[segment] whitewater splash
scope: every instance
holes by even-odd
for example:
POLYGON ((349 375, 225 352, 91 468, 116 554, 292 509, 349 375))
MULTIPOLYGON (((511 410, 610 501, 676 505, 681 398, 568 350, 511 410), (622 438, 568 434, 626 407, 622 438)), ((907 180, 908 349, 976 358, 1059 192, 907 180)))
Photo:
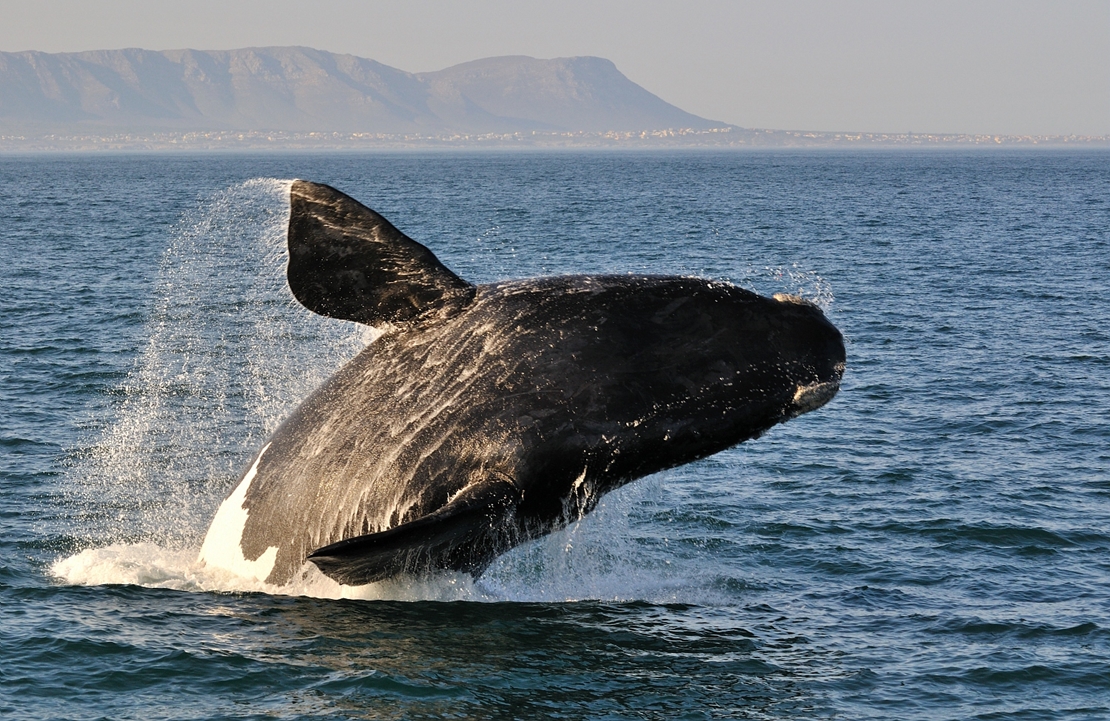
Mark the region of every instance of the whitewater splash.
POLYGON ((401 577, 357 587, 342 585, 324 575, 308 562, 294 581, 280 587, 263 582, 247 569, 230 570, 205 563, 198 547, 174 548, 151 542, 117 543, 88 549, 56 560, 50 568, 51 575, 65 583, 75 585, 127 585, 195 592, 256 593, 336 599, 423 601, 475 601, 558 602, 588 600, 711 604, 725 600, 713 587, 715 576, 682 571, 653 557, 640 545, 631 521, 638 506, 657 494, 663 481, 657 477, 636 486, 627 486, 607 496, 591 516, 547 537, 514 549, 496 560, 478 580, 464 573, 444 572, 421 578, 401 577))
POLYGON ((198 557, 198 548, 172 549, 152 543, 117 544, 91 549, 57 560, 50 568, 52 575, 70 585, 110 585, 123 584, 184 591, 247 593, 251 592, 336 599, 343 598, 409 600, 447 600, 480 599, 483 595, 468 576, 462 575, 424 580, 408 579, 359 587, 342 586, 319 572, 306 568, 307 574, 297 581, 280 587, 209 565, 198 557))

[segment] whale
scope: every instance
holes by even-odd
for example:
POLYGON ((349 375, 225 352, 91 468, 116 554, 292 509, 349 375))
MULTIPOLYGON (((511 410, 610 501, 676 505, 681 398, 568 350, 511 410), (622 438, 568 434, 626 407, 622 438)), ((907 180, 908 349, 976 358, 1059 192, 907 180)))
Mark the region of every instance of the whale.
POLYGON ((448 269, 428 248, 404 234, 376 212, 331 186, 297 179, 289 191, 287 283, 295 300, 316 314, 372 326, 379 335, 300 404, 245 465, 246 470, 218 510, 203 542, 200 558, 205 564, 278 586, 309 577, 314 568, 341 584, 356 586, 401 576, 453 571, 480 576, 501 553, 582 519, 610 491, 648 475, 716 454, 829 402, 838 392, 846 361, 843 336, 816 304, 788 293, 766 297, 728 282, 693 277, 633 274, 573 275, 472 284, 448 269))

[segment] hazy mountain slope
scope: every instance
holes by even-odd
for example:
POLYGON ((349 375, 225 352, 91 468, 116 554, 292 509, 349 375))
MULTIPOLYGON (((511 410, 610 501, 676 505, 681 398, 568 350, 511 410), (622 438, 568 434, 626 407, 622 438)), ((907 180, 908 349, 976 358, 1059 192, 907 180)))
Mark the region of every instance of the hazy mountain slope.
POLYGON ((507 56, 474 61, 418 76, 427 82, 433 97, 431 105, 441 117, 452 118, 457 109, 458 98, 464 98, 493 115, 537 124, 550 129, 596 131, 720 127, 725 125, 695 116, 669 104, 626 78, 610 60, 594 57, 580 57, 540 60, 524 56, 507 56))
POLYGON ((540 60, 524 57, 489 58, 430 73, 411 74, 368 59, 296 47, 280 47, 214 51, 180 50, 158 52, 138 49, 52 54, 38 52, 0 53, 0 129, 234 130, 330 131, 388 133, 510 132, 537 129, 573 131, 646 130, 681 127, 700 128, 724 126, 681 111, 627 79, 608 60, 587 57, 540 60))

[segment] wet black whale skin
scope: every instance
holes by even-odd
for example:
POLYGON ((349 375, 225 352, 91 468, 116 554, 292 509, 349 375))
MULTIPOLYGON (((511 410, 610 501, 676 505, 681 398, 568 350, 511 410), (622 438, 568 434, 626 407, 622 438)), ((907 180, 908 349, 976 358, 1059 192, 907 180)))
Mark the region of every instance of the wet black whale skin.
POLYGON ((564 276, 474 286, 458 278, 421 245, 403 235, 379 215, 329 186, 296 180, 291 192, 289 285, 297 299, 313 311, 388 329, 295 409, 252 463, 257 471, 242 505, 249 512, 240 543, 245 559, 255 560, 273 546, 279 550, 268 582, 287 584, 310 559, 327 575, 350 586, 443 568, 480 573, 496 556, 515 545, 558 528, 588 512, 605 492, 651 473, 701 458, 746 440, 833 397, 846 359, 841 334, 812 303, 766 298, 730 284, 685 277, 637 276, 564 276))

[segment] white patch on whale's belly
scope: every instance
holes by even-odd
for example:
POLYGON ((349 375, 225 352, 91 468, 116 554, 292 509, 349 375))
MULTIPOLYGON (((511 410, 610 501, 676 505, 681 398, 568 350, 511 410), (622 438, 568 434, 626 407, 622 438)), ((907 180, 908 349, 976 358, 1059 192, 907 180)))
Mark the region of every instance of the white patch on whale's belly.
POLYGON ((272 571, 276 560, 278 546, 271 546, 253 562, 245 559, 241 546, 241 538, 250 513, 243 506, 247 492, 257 473, 259 463, 271 444, 267 444, 259 453, 257 459, 233 493, 221 504, 205 537, 198 560, 210 568, 220 568, 243 578, 265 581, 272 571))

